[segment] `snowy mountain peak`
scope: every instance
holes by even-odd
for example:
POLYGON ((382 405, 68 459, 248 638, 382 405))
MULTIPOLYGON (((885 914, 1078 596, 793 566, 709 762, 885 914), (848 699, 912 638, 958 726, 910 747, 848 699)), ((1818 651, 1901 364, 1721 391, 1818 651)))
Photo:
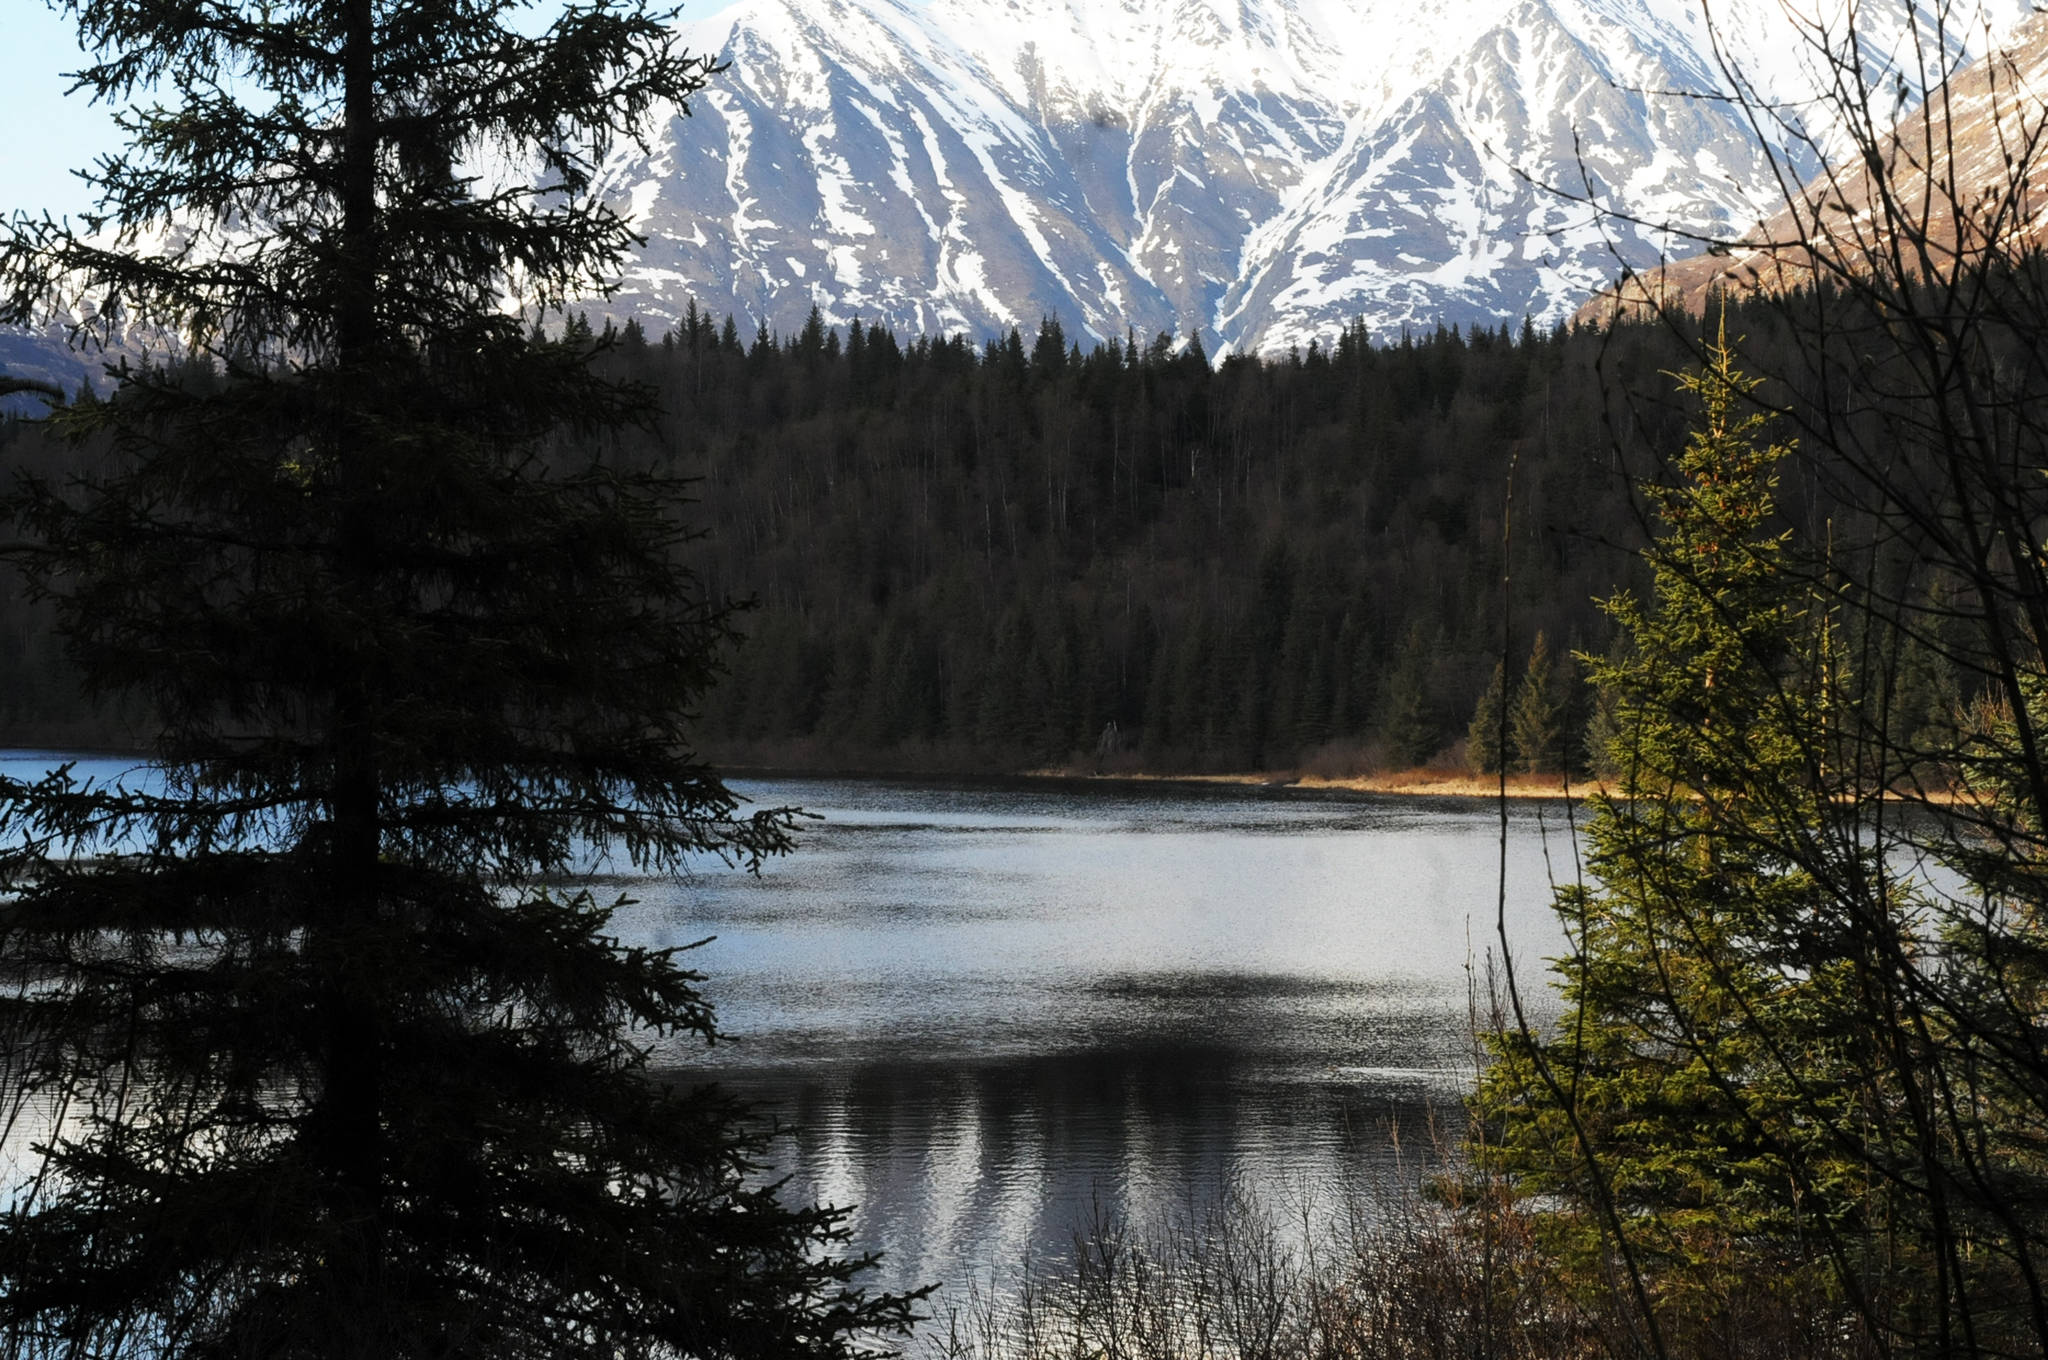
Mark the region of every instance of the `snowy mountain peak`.
MULTIPOLYGON (((650 154, 621 154, 608 169, 608 191, 650 238, 612 310, 667 322, 694 296, 702 307, 789 333, 815 304, 836 324, 859 316, 910 332, 991 332, 1055 314, 1071 333, 1200 332, 1209 352, 1285 350, 1362 316, 1382 336, 1406 326, 1560 320, 1622 267, 1651 265, 1675 243, 1647 228, 1599 224, 1571 195, 1595 195, 1634 218, 1727 235, 1755 220, 1777 183, 1737 109, 1657 92, 1724 88, 1729 62, 1765 97, 1812 89, 1813 69, 1777 0, 1726 0, 1713 33, 1690 0, 930 0, 746 0, 685 35, 733 63, 687 118, 659 128, 650 154)), ((1864 51, 1881 66, 1903 45, 1906 0, 1862 6, 1864 51)), ((2018 17, 2020 0, 1986 0, 2013 11, 1986 16, 1994 28, 2018 17)))

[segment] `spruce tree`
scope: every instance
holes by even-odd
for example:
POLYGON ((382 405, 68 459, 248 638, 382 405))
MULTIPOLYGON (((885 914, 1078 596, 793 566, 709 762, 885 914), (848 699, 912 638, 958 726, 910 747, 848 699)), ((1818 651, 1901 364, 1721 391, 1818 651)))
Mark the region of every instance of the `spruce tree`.
POLYGON ((1681 380, 1700 401, 1701 421, 1677 463, 1677 484, 1650 491, 1665 530, 1652 551, 1653 607, 1620 596, 1606 604, 1631 645, 1593 664, 1593 678, 1612 703, 1607 758, 1616 773, 1590 824, 1592 884, 1561 889, 1556 906, 1571 947, 1552 967, 1565 1012, 1552 1029, 1502 1031, 1474 1102, 1476 1162, 1528 1203, 1563 1284, 1597 1297, 1627 1279, 1670 1354, 1741 1353, 1745 1318, 1801 1316, 1835 1338, 1848 1317, 1863 1245, 1883 1220, 1880 1178, 1846 1151, 1868 1134, 1857 1056, 1871 1038, 1856 1005, 1857 965, 1822 885, 1792 856, 1738 827, 1824 827, 1824 646, 1772 519, 1778 446, 1759 445, 1762 418, 1739 411, 1750 384, 1717 345, 1706 368, 1681 380))
POLYGON ((1610 691, 1602 686, 1593 690, 1591 708, 1582 733, 1582 755, 1584 768, 1596 778, 1603 781, 1612 778, 1620 769, 1616 754, 1617 743, 1623 738, 1617 718, 1615 702, 1610 691))
POLYGON ((82 84, 127 112, 128 149, 95 170, 101 205, 82 233, 48 221, 0 229, 0 320, 22 321, 52 305, 177 344, 184 362, 127 368, 112 399, 52 418, 96 452, 82 484, 25 481, 10 502, 22 572, 54 606, 78 673, 103 700, 146 704, 157 732, 150 779, 103 784, 70 775, 0 785, 0 1007, 10 1131, 29 1152, 0 1208, 0 1355, 292 1356, 842 1355, 906 1318, 905 1300, 862 1296, 835 1211, 790 1206, 761 1184, 757 1127, 717 1090, 658 1079, 652 1066, 715 1036, 712 1012, 675 952, 623 947, 576 871, 604 858, 667 874, 701 851, 751 863, 787 844, 780 816, 748 814, 691 751, 690 707, 712 679, 727 623, 679 564, 681 487, 633 467, 618 432, 649 414, 641 394, 592 375, 586 324, 554 343, 532 333, 534 313, 601 290, 634 238, 589 192, 610 142, 685 102, 714 71, 638 3, 571 4, 536 34, 501 0, 67 0, 91 59, 82 84))
POLYGON ((1496 774, 1502 768, 1502 732, 1506 722, 1505 668, 1502 663, 1496 662, 1492 676, 1468 726, 1466 747, 1468 767, 1476 774, 1496 774))
POLYGON ((1562 667, 1552 660, 1544 633, 1537 631, 1522 680, 1515 693, 1509 716, 1510 735, 1515 763, 1523 773, 1555 773, 1563 767, 1563 737, 1568 698, 1568 678, 1562 667))
POLYGON ((1418 766, 1430 759, 1438 747, 1439 739, 1430 685, 1431 649, 1420 623, 1412 624, 1384 682, 1381 699, 1380 732, 1387 762, 1396 769, 1418 766))

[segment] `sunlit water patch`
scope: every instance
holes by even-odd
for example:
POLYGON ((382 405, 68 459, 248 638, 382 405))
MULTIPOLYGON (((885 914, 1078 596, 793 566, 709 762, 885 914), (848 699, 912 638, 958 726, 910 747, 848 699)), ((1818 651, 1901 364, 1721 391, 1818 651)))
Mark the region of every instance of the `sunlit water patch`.
MULTIPOLYGON (((951 1280, 1066 1250, 1075 1227, 1098 1211, 1136 1215, 1203 1202, 1231 1183, 1292 1203, 1421 1174, 1432 1144, 1454 1136, 1473 1065, 1472 1022, 1497 934, 1499 813, 1486 803, 1099 786, 955 787, 867 781, 738 782, 759 805, 798 805, 815 814, 796 853, 752 876, 711 865, 680 884, 626 884, 640 899, 617 922, 634 943, 705 944, 689 953, 735 1042, 666 1057, 693 1075, 715 1077, 765 1102, 796 1129, 779 1154, 793 1192, 856 1206, 856 1242, 885 1252, 889 1284, 951 1280)), ((1574 867, 1561 808, 1522 804, 1509 813, 1507 933, 1532 987, 1559 942, 1546 884, 1574 867)))
MULTIPOLYGON (((610 873, 592 885, 600 898, 627 898, 612 926, 629 943, 689 949, 729 1039, 710 1049, 672 1044, 656 1055, 680 1080, 717 1080, 755 1099, 792 1130, 773 1149, 790 1194, 853 1207, 854 1247, 886 1253, 879 1281, 895 1287, 958 1280, 1061 1254, 1089 1218, 1198 1208, 1232 1185, 1286 1206, 1417 1179, 1438 1143, 1454 1137, 1474 1066, 1472 1027, 1502 923, 1532 995, 1541 996, 1541 959, 1560 947, 1546 884, 1574 870, 1562 809, 1523 803, 1508 816, 1506 902, 1497 919, 1501 858, 1497 809, 1453 800, 1313 798, 1285 792, 1089 785, 946 786, 893 781, 741 781, 734 786, 758 806, 805 808, 800 848, 754 875, 707 859, 679 881, 610 873)), ((81 758, 74 774, 155 789, 157 776, 130 759, 81 758)), ((0 771, 31 778, 55 762, 46 753, 1 752, 0 771)))

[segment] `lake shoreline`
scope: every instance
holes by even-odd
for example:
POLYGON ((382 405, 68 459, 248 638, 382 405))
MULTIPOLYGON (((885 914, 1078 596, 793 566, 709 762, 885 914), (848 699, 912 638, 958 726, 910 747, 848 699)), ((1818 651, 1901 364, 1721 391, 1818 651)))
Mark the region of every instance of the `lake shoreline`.
POLYGON ((1481 776, 1426 767, 1351 776, 1329 776, 1293 773, 1233 773, 1182 775, 1162 775, 1139 773, 1095 773, 1071 770, 1028 771, 1026 776, 1080 780, 1089 782, 1186 783, 1322 793, 1490 800, 1504 796, 1517 800, 1580 800, 1603 789, 1597 781, 1567 783, 1560 775, 1508 775, 1504 786, 1499 775, 1481 776))
MULTIPOLYGON (((918 767, 813 765, 794 763, 713 762, 720 777, 755 781, 780 779, 907 782, 935 785, 1029 788, 1113 786, 1305 795, 1323 797, 1412 797, 1491 801, 1503 795, 1500 777, 1425 766, 1338 777, 1294 770, 1167 773, 1076 764, 1016 770, 935 769, 918 767)), ((1506 776, 1505 796, 1517 801, 1579 801, 1605 790, 1600 780, 1568 781, 1556 774, 1506 776)), ((61 758, 150 761, 148 752, 97 748, 46 748, 30 745, 0 745, 0 759, 51 755, 61 758)))
MULTIPOLYGON (((1497 800, 1503 793, 1499 777, 1423 768, 1350 776, 1327 776, 1288 771, 1204 773, 1162 773, 1094 769, 1080 766, 1046 767, 1017 771, 970 772, 880 768, 808 768, 799 766, 734 764, 720 767, 721 777, 742 780, 802 779, 806 780, 911 782, 939 786, 1030 788, 1128 787, 1172 791, 1368 799, 1387 797, 1482 801, 1497 800)), ((1508 775, 1504 793, 1512 801, 1579 801, 1604 790, 1598 780, 1566 783, 1559 775, 1508 775)))
MULTIPOLYGON (((1084 764, 1005 771, 944 770, 921 768, 735 764, 717 766, 721 778, 756 781, 782 779, 913 784, 931 787, 1026 789, 1145 789, 1186 794, 1245 795, 1367 801, 1382 798, 1420 799, 1462 803, 1496 802, 1503 796, 1515 803, 1583 803, 1614 792, 1598 777, 1567 780, 1558 774, 1508 775, 1503 789, 1501 777, 1427 767, 1338 776, 1293 771, 1168 773, 1099 769, 1084 764)), ((1900 789, 1881 794, 1883 802, 1939 808, 1962 806, 1978 801, 1967 793, 1943 789, 1900 789)))

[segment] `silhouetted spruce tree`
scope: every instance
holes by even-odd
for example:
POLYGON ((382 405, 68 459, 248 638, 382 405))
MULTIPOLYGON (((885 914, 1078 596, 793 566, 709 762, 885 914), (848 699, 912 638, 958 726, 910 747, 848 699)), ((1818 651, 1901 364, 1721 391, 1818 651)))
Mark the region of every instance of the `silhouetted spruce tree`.
POLYGON ((1397 660, 1385 684, 1381 717, 1381 734, 1388 762, 1397 767, 1417 766, 1431 758, 1440 743, 1430 691, 1431 650, 1419 623, 1411 626, 1397 660))
POLYGON ((1466 747, 1468 767, 1476 774, 1497 773, 1502 767, 1502 734, 1506 721, 1505 671, 1502 663, 1496 662, 1493 674, 1468 726, 1466 747))
POLYGON ((0 1354, 22 1356, 834 1356, 905 1320, 905 1300, 858 1293, 834 1211, 789 1207, 758 1182, 755 1128, 724 1095, 656 1080, 651 1055, 713 1037, 713 1014, 672 952, 621 947, 590 893, 556 885, 600 852, 663 873, 700 850, 752 862, 787 843, 778 815, 749 816, 691 752, 688 718, 727 629, 679 563, 679 486, 621 465, 608 434, 645 412, 638 394, 593 377, 580 343, 538 342, 508 302, 551 307, 600 289, 633 238, 587 191, 609 141, 694 93, 712 71, 637 3, 572 4, 531 37, 496 0, 76 1, 92 92, 152 99, 124 117, 131 148, 97 169, 102 207, 82 235, 48 221, 0 228, 4 319, 68 303, 176 336, 192 362, 126 373, 112 401, 60 415, 64 431, 105 451, 86 483, 26 482, 11 500, 22 570, 55 607, 78 671, 101 697, 142 697, 157 716, 156 776, 126 785, 53 778, 0 785, 0 1023, 11 1159, 0 1219, 0 1354), (522 168, 500 186, 469 168, 503 161, 522 168))
POLYGON ((1550 773, 1562 769, 1565 756, 1564 737, 1568 696, 1568 677, 1563 668, 1552 660, 1544 633, 1537 631, 1521 684, 1517 687, 1509 715, 1510 736, 1516 765, 1525 773, 1550 773))

